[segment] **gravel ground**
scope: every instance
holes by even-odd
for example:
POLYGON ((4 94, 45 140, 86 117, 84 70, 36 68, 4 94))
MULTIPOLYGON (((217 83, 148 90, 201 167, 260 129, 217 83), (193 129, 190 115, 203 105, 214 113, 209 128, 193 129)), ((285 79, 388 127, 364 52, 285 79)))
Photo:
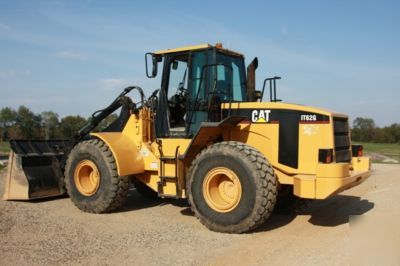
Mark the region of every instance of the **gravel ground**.
MULTIPOLYGON (((83 213, 76 208, 68 198, 61 198, 31 202, 10 202, 0 201, 0 265, 19 265, 66 264, 81 265, 85 264, 106 265, 112 264, 157 265, 205 265, 266 265, 288 264, 307 265, 313 264, 336 265, 345 265, 349 263, 347 247, 349 216, 363 214, 372 216, 378 213, 391 215, 400 213, 400 165, 374 165, 374 175, 361 185, 324 201, 315 202, 298 214, 274 214, 258 231, 248 234, 234 235, 215 233, 208 230, 199 223, 190 211, 186 202, 182 200, 146 200, 132 190, 127 203, 120 212, 100 215, 83 213)), ((4 189, 5 169, 0 172, 0 194, 4 189)))

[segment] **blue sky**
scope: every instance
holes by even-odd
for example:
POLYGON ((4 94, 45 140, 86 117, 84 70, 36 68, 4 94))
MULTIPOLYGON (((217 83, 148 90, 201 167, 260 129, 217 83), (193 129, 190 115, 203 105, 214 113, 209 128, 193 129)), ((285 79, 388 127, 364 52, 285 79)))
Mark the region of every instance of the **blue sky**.
POLYGON ((378 125, 383 126, 400 121, 400 1, 205 1, 86 1, 38 1, 0 0, 0 107, 26 105, 36 112, 52 110, 63 116, 70 114, 79 114, 85 116, 109 103, 124 86, 133 84, 143 87, 147 95, 159 86, 159 80, 145 78, 144 52, 195 44, 222 42, 225 47, 245 53, 248 64, 255 55, 260 59, 257 75, 257 88, 261 87, 263 78, 279 74, 283 79, 278 82, 278 97, 290 102, 322 107, 349 114, 352 119, 358 116, 373 118, 378 125))

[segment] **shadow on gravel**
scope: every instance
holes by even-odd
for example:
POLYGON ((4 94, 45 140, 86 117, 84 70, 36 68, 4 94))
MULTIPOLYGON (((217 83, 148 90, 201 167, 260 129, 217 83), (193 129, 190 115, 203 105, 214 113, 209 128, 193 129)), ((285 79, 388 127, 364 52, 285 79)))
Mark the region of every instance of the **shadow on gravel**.
POLYGON ((362 199, 359 197, 344 195, 338 195, 325 201, 316 202, 312 207, 309 213, 311 216, 309 222, 314 225, 332 227, 347 223, 349 222, 349 216, 356 215, 361 215, 373 209, 375 204, 365 199, 362 199))
MULTIPOLYGON (((130 189, 128 197, 121 209, 111 212, 113 213, 126 212, 159 206, 169 205, 167 204, 173 205, 177 207, 184 208, 181 213, 185 215, 195 215, 191 212, 190 207, 186 199, 172 199, 166 198, 168 199, 156 198, 147 198, 139 194, 135 189, 130 189)), ((14 202, 21 202, 27 204, 37 204, 46 203, 50 201, 54 201, 68 198, 67 194, 59 196, 55 196, 35 199, 25 200, 11 200, 14 202)), ((2 198, 3 193, 0 189, 0 201, 2 198)))
MULTIPOLYGON (((307 207, 287 213, 278 212, 274 212, 267 222, 252 232, 262 232, 276 229, 289 224, 299 215, 310 215, 308 222, 314 225, 328 227, 333 227, 348 223, 350 215, 361 215, 369 211, 374 208, 374 203, 356 196, 342 195, 337 195, 326 200, 316 201, 312 201, 307 207)), ((127 200, 122 209, 116 212, 125 212, 132 211, 170 204, 182 209, 180 213, 186 216, 194 216, 187 201, 183 199, 163 199, 157 198, 151 199, 143 197, 133 189, 130 192, 127 200)))
POLYGON ((171 199, 151 198, 147 198, 141 195, 134 189, 130 190, 129 195, 125 203, 121 209, 114 212, 125 212, 143 209, 159 206, 169 205, 168 204, 183 208, 183 207, 187 207, 189 206, 187 200, 181 199, 171 199))
MULTIPOLYGON (((61 200, 59 199, 64 199, 68 198, 68 195, 66 194, 63 195, 53 196, 43 198, 39 198, 26 200, 11 200, 9 201, 18 202, 22 202, 28 204, 36 204, 45 203, 50 201, 61 200)), ((2 195, 3 194, 0 194, 0 200, 2 195)))
POLYGON ((365 199, 361 199, 360 197, 344 195, 337 195, 326 200, 316 201, 312 202, 309 206, 301 210, 295 212, 284 214, 273 213, 271 217, 267 220, 265 224, 256 229, 254 232, 262 232, 272 230, 287 225, 299 215, 310 215, 309 223, 319 226, 329 227, 333 227, 348 223, 349 221, 349 216, 354 215, 361 215, 373 209, 375 204, 365 199))
POLYGON ((273 213, 265 223, 259 227, 248 233, 252 233, 263 232, 273 230, 287 225, 295 219, 296 215, 297 214, 281 214, 273 213))
POLYGON ((186 216, 194 216, 194 213, 191 209, 189 205, 188 206, 188 207, 180 211, 181 213, 182 214, 186 216))

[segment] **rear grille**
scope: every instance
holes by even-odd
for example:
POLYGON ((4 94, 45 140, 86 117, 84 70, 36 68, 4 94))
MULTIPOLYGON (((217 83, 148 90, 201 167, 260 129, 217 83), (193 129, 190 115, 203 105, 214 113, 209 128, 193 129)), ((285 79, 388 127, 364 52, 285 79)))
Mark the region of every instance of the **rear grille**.
POLYGON ((336 162, 350 162, 351 160, 350 140, 349 133, 349 127, 348 120, 349 119, 345 118, 334 117, 333 119, 334 131, 334 136, 335 154, 336 162))

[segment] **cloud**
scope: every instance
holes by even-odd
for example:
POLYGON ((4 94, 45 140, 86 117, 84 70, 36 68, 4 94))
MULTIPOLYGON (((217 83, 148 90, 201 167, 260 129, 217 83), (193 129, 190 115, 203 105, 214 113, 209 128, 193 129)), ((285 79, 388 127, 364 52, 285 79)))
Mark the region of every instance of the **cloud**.
POLYGON ((79 53, 68 51, 61 51, 55 54, 55 56, 59 58, 65 59, 76 60, 85 60, 86 58, 85 56, 79 53))
POLYGON ((125 79, 121 78, 106 78, 104 79, 100 79, 99 81, 100 87, 106 90, 110 90, 119 89, 129 84, 129 81, 125 79))

